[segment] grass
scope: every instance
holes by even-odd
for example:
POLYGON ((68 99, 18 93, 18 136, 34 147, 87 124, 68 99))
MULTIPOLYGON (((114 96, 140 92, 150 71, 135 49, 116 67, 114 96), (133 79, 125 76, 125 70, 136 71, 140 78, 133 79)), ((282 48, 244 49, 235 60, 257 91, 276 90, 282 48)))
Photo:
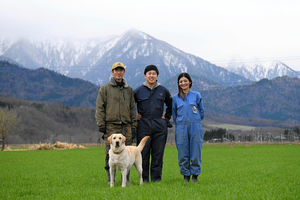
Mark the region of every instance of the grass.
POLYGON ((238 145, 234 146, 224 145, 205 145, 203 148, 202 173, 199 177, 198 183, 184 183, 182 175, 180 175, 177 160, 177 150, 175 146, 167 146, 165 152, 163 174, 163 180, 158 183, 149 183, 139 186, 138 175, 135 169, 131 169, 131 186, 121 188, 121 174, 117 171, 115 187, 111 189, 106 180, 106 174, 104 168, 104 147, 91 147, 84 149, 37 151, 10 151, 0 152, 0 167, 1 171, 0 182, 0 199, 152 199, 268 199, 300 199, 300 145, 238 145))

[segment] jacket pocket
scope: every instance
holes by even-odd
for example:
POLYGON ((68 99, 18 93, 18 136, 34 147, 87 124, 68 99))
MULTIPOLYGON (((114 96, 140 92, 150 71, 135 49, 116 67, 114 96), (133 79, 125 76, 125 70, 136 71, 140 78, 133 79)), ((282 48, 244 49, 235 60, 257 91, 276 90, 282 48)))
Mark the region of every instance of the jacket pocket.
POLYGON ((161 114, 162 113, 163 113, 164 104, 165 100, 165 97, 162 96, 158 96, 157 98, 157 102, 155 106, 157 110, 158 108, 161 114))
POLYGON ((175 141, 177 145, 184 144, 188 142, 188 139, 185 127, 184 125, 178 125, 177 127, 176 125, 175 134, 175 141))
POLYGON ((193 124, 192 124, 191 128, 192 134, 192 138, 194 142, 203 143, 203 128, 201 123, 195 123, 193 124))
POLYGON ((136 103, 138 103, 140 108, 143 108, 143 110, 148 110, 150 107, 148 99, 148 97, 145 97, 141 98, 141 97, 137 99, 138 102, 136 103))
POLYGON ((184 119, 184 112, 185 114, 184 109, 184 105, 183 104, 179 104, 177 107, 177 112, 176 121, 179 122, 183 121, 184 119))
POLYGON ((190 116, 191 116, 195 119, 200 120, 200 113, 198 109, 196 104, 192 103, 191 102, 189 106, 189 110, 190 116))

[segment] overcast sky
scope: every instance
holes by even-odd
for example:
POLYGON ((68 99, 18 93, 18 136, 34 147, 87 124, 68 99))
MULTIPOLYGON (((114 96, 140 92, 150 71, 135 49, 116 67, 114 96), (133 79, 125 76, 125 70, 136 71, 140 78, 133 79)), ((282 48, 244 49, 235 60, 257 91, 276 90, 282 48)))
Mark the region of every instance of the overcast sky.
POLYGON ((120 35, 129 29, 134 28, 166 42, 183 51, 200 57, 220 66, 234 59, 239 59, 246 62, 257 60, 267 61, 274 60, 279 60, 295 70, 300 71, 300 0, 204 0, 186 0, 182 1, 164 0, 141 1, 137 0, 54 0, 0 0, 0 37, 6 36, 17 37, 45 37, 52 36, 78 38, 100 37, 112 35, 120 35))

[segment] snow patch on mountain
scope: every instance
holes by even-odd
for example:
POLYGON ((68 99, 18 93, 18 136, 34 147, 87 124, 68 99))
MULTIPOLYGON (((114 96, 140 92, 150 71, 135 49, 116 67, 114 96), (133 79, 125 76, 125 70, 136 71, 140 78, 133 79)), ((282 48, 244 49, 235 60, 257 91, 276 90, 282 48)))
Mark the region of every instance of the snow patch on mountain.
POLYGON ((123 49, 123 53, 127 51, 132 45, 133 44, 130 40, 125 47, 123 49))
POLYGON ((195 57, 192 57, 188 55, 187 57, 190 62, 194 65, 196 65, 195 57))
POLYGON ((15 40, 8 38, 0 38, 0 56, 2 56, 10 47, 11 49, 11 47, 15 42, 15 40))
POLYGON ((148 47, 147 49, 149 42, 146 40, 141 46, 141 52, 143 53, 144 57, 145 57, 150 55, 150 51, 148 47), (145 52, 146 50, 146 54, 145 52))
POLYGON ((131 81, 132 85, 140 84, 140 79, 134 79, 132 78, 144 73, 142 68, 150 64, 154 64, 159 66, 161 80, 166 80, 183 72, 187 72, 200 77, 206 76, 208 79, 213 78, 217 82, 236 82, 239 80, 245 80, 245 78, 229 72, 196 56, 184 52, 163 41, 157 39, 145 33, 132 29, 119 36, 114 36, 104 39, 95 38, 89 39, 62 39, 58 38, 38 40, 19 40, 8 45, 4 45, 4 41, 0 44, 4 56, 16 61, 28 68, 34 69, 41 67, 45 67, 71 77, 82 78, 98 85, 100 85, 107 81, 111 74, 107 66, 111 67, 114 62, 119 61, 130 67, 125 71, 129 82, 131 81))
POLYGON ((136 59, 137 57, 137 55, 138 49, 136 48, 135 47, 132 51, 131 50, 127 56, 127 58, 131 58, 136 59))
POLYGON ((276 78, 274 77, 284 76, 295 77, 300 78, 300 74, 297 72, 293 70, 283 63, 279 61, 256 61, 254 62, 232 62, 228 64, 225 68, 232 72, 245 77, 246 78, 254 81, 258 81, 264 78, 271 79, 276 78))

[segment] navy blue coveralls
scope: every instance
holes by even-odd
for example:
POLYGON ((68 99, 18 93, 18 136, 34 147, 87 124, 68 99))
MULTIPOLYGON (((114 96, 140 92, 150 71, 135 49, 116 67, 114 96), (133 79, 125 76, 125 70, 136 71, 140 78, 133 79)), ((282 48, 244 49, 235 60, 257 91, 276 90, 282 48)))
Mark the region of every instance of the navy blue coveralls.
POLYGON ((149 182, 149 167, 150 153, 151 155, 151 181, 157 182, 161 180, 162 175, 163 157, 168 133, 166 120, 170 120, 172 113, 172 97, 168 89, 158 83, 154 86, 152 90, 144 83, 143 85, 135 89, 134 94, 137 105, 137 110, 141 117, 138 121, 137 132, 137 143, 139 144, 142 139, 146 136, 150 136, 142 152, 143 182, 149 182), (164 111, 164 103, 166 106, 165 119, 162 118, 164 111))

